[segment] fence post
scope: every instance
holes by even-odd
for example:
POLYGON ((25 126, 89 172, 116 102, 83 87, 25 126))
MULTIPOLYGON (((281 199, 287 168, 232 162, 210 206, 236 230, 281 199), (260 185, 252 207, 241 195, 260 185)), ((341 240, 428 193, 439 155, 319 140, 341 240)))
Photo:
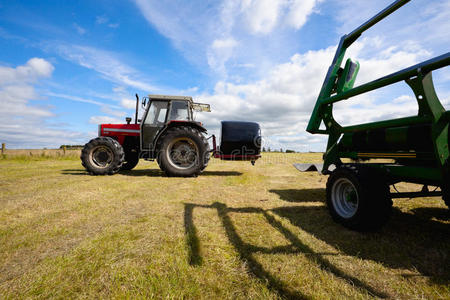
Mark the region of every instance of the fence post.
POLYGON ((6 149, 5 148, 5 143, 2 143, 1 154, 3 155, 6 149))
POLYGON ((63 153, 65 157, 66 154, 66 146, 63 146, 63 153))

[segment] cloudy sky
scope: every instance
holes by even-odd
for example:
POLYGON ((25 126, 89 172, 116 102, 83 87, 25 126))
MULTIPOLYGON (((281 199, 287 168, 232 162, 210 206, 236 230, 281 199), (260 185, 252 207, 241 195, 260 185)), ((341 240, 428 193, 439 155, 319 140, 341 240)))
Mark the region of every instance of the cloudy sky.
MULTIPOLYGON (((83 144, 96 135, 98 123, 123 123, 126 116, 134 116, 134 95, 161 94, 190 95, 198 101, 211 104, 213 112, 198 114, 197 119, 204 122, 210 133, 217 133, 221 120, 246 120, 260 122, 267 147, 305 151, 324 151, 325 137, 305 133, 305 128, 320 88, 340 37, 349 32, 389 4, 392 0, 227 0, 157 1, 149 0, 45 1, 0 1, 0 136, 0 141, 12 148, 58 147, 62 144, 83 144)), ((450 51, 450 0, 413 0, 407 5, 367 32, 349 50, 348 55, 362 64, 356 85, 450 51)), ((399 84, 336 105, 335 118, 343 124, 353 124, 416 114, 417 105, 405 83, 399 84)), ((434 73, 437 92, 448 110, 450 106, 450 72, 447 68, 434 73)))

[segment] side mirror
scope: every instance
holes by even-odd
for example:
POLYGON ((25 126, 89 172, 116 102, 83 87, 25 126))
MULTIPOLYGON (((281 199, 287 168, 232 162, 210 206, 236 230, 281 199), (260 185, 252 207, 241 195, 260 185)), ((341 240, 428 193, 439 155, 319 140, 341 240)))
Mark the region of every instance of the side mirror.
POLYGON ((337 94, 347 91, 353 88, 356 79, 360 66, 359 62, 357 61, 353 62, 349 57, 346 62, 345 66, 337 82, 337 85, 336 90, 337 94))
POLYGON ((145 109, 147 101, 147 99, 145 96, 142 100, 142 107, 145 109))

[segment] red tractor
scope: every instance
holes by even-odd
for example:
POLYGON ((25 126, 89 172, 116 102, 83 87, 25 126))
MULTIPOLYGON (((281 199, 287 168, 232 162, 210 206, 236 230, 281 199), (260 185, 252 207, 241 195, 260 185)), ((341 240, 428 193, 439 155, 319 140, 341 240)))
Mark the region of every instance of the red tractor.
POLYGON ((229 160, 249 160, 253 164, 260 157, 261 141, 260 126, 255 122, 244 122, 222 121, 221 142, 220 148, 216 148, 215 135, 211 136, 214 147, 211 151, 206 135, 207 131, 200 122, 194 121, 193 111, 210 112, 210 104, 194 103, 191 97, 179 96, 151 95, 142 99, 142 104, 144 111, 142 119, 138 120, 138 112, 139 98, 136 94, 136 107, 135 122, 131 125, 131 118, 126 118, 127 124, 99 124, 99 137, 93 139, 84 146, 81 155, 82 164, 89 173, 96 175, 111 175, 123 170, 132 170, 138 163, 139 159, 152 160, 157 160, 160 167, 168 176, 179 176, 186 177, 199 175, 207 166, 212 153, 214 157, 229 160))

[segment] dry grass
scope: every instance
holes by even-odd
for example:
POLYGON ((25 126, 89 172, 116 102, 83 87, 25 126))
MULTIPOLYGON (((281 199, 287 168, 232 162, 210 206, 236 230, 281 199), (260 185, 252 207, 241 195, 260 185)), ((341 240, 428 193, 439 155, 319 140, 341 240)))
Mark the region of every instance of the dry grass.
MULTIPOLYGON (((0 298, 137 298, 268 298, 363 299, 376 297, 405 299, 420 298, 450 299, 450 227, 449 214, 440 198, 424 198, 409 200, 396 200, 393 218, 381 232, 363 235, 345 229, 331 221, 324 205, 326 177, 313 173, 300 173, 291 166, 295 162, 320 161, 320 154, 266 154, 253 168, 249 163, 212 161, 203 175, 197 178, 166 178, 155 163, 141 161, 136 170, 112 176, 88 176, 75 155, 60 159, 50 158, 35 160, 6 157, 0 160, 0 298)), ((417 187, 405 184, 398 187, 403 192, 417 187)))
POLYGON ((81 150, 68 150, 64 151, 63 149, 6 149, 0 157, 0 161, 3 160, 20 160, 33 161, 37 160, 58 159, 72 159, 79 158, 80 154, 81 154, 81 150))

